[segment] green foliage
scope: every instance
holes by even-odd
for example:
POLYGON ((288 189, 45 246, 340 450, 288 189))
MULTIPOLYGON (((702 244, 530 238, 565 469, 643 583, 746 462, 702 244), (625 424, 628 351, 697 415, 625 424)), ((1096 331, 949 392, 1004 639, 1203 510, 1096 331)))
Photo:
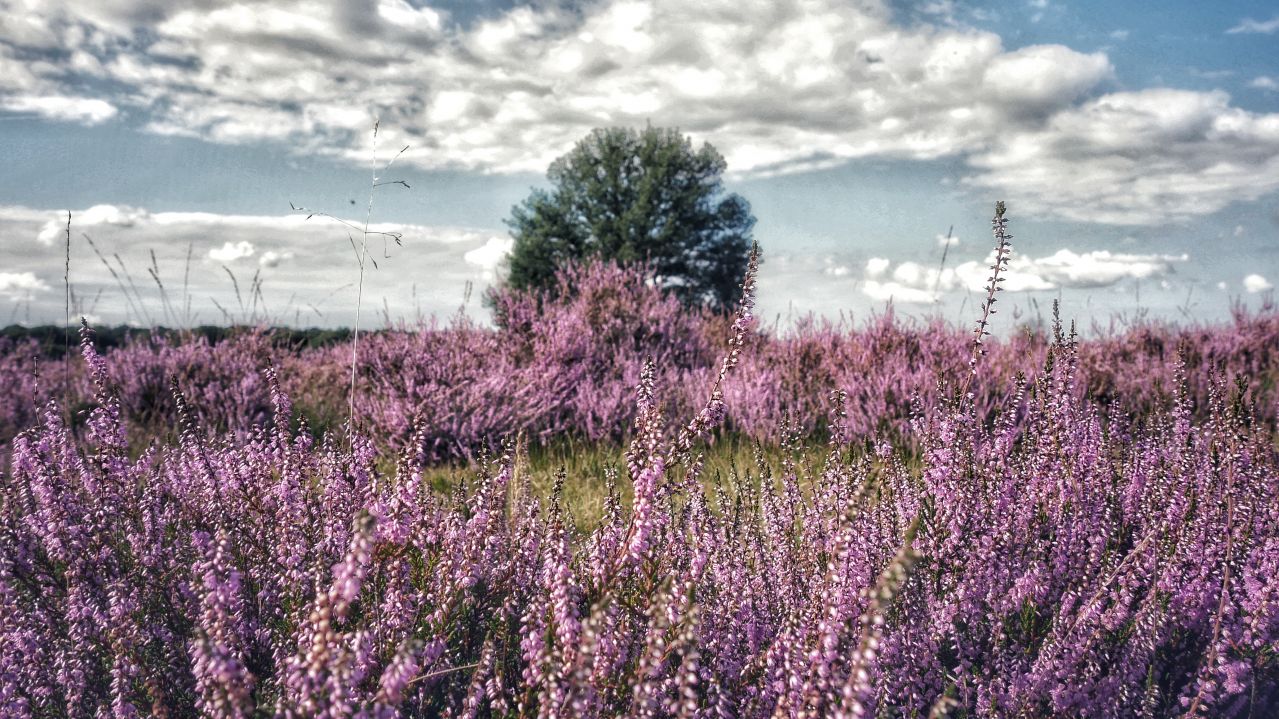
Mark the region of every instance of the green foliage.
MULTIPOLYGON (((617 489, 622 506, 632 506, 632 485, 626 480, 626 445, 608 442, 577 441, 566 435, 543 445, 525 445, 517 476, 527 478, 534 495, 544 500, 550 498, 558 476, 562 474, 575 479, 560 487, 563 506, 575 529, 585 535, 590 533, 603 517, 608 489, 604 478, 613 471, 620 478, 617 489)), ((748 481, 748 475, 764 473, 771 478, 781 474, 778 470, 791 464, 816 472, 830 453, 830 443, 814 438, 786 447, 770 442, 761 443, 741 434, 725 431, 714 434, 714 441, 703 447, 701 483, 713 497, 718 488, 736 498, 739 482, 748 481)), ((451 497, 460 485, 471 483, 482 465, 473 461, 457 461, 428 468, 423 473, 424 480, 441 497, 451 497)), ((851 446, 846 452, 849 462, 864 455, 864 447, 851 446)), ((918 461, 917 457, 905 456, 906 466, 914 467, 918 461)), ((390 463, 384 469, 392 472, 395 463, 390 463)), ((814 487, 804 484, 804 491, 811 491, 814 487)))
POLYGON ((609 260, 624 264, 648 261, 661 281, 687 305, 707 304, 719 311, 733 306, 739 297, 755 220, 746 201, 736 194, 725 194, 721 179, 727 163, 709 143, 696 149, 677 129, 598 128, 550 166, 547 175, 553 190, 536 190, 514 210, 507 223, 515 240, 507 282, 512 288, 555 290, 555 270, 570 262, 591 259, 609 260))

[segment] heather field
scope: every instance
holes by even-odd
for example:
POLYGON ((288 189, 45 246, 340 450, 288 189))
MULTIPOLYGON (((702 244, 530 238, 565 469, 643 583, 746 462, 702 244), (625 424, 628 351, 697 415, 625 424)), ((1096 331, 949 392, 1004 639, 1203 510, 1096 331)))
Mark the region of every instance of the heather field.
POLYGON ((1270 0, 1140 2, 1053 0, 0 0, 0 719, 1279 719, 1279 3, 1270 0))
POLYGON ((100 352, 86 326, 76 356, 27 338, 0 345, 0 440, 4 453, 0 522, 0 711, 4 716, 455 717, 1272 716, 1279 710, 1279 506, 1276 412, 1279 407, 1279 311, 1237 311, 1232 323, 1206 326, 1001 327, 993 310, 1008 243, 1001 239, 977 330, 880 315, 858 325, 808 321, 787 329, 761 327, 752 315, 754 263, 735 315, 689 312, 638 269, 586 264, 560 272, 561 293, 493 291, 494 328, 465 315, 417 327, 389 327, 362 338, 352 387, 350 342, 303 347, 279 331, 243 328, 219 339, 159 330, 100 352))

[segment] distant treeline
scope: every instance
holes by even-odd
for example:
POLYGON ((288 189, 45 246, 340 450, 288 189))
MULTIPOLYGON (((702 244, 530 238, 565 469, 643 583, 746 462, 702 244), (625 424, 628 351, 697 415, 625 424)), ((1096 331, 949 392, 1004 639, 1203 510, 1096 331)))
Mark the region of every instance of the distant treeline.
MULTIPOLYGON (((316 328, 299 329, 286 327, 263 328, 246 326, 228 326, 204 325, 193 328, 176 329, 161 327, 142 328, 125 325, 94 327, 97 347, 101 350, 121 347, 131 340, 144 339, 156 335, 169 338, 188 339, 201 336, 211 344, 253 333, 260 333, 270 338, 274 344, 299 348, 318 348, 350 340, 351 332, 349 328, 328 329, 316 328)), ((0 339, 18 341, 34 339, 44 353, 53 356, 61 355, 68 336, 73 347, 79 344, 79 328, 74 326, 68 334, 67 328, 54 325, 44 325, 29 327, 15 324, 0 329, 0 339)))

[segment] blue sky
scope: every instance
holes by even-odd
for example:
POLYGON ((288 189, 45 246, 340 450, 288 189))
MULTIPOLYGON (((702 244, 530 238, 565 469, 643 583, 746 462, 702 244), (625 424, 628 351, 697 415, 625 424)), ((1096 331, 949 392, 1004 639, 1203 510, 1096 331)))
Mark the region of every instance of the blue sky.
POLYGON ((61 233, 67 209, 73 214, 73 282, 79 312, 103 322, 188 322, 263 317, 298 324, 347 324, 353 320, 355 267, 348 238, 339 224, 290 212, 291 202, 362 222, 372 155, 371 119, 380 116, 379 156, 410 146, 385 176, 411 184, 378 191, 373 216, 380 229, 404 233, 404 247, 377 247, 365 306, 380 317, 446 316, 500 274, 509 208, 541 182, 546 165, 594 126, 672 124, 721 150, 729 161, 729 187, 751 201, 765 255, 760 302, 765 317, 868 315, 891 302, 898 313, 966 321, 984 278, 992 202, 1009 201, 1015 238, 1007 325, 1036 318, 1055 297, 1085 326, 1139 315, 1208 321, 1222 319, 1235 301, 1259 307, 1279 278, 1279 8, 1264 2, 1167 3, 1153 14, 1138 4, 1045 0, 1006 3, 713 0, 600 0, 588 2, 221 2, 0 0, 0 321, 57 321, 63 313, 61 233), (149 269, 167 286, 167 309, 149 269))

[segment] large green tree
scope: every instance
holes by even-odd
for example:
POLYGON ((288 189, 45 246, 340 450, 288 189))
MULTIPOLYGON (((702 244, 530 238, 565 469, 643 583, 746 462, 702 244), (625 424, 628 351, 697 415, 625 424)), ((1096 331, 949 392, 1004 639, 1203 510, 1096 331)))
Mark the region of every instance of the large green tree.
POLYGON ((736 194, 726 194, 721 179, 727 163, 709 143, 697 148, 676 129, 597 128, 551 165, 547 174, 552 190, 536 190, 513 210, 508 223, 514 242, 507 281, 511 287, 552 289, 555 271, 567 262, 595 258, 625 263, 648 262, 665 286, 688 305, 706 304, 718 310, 728 307, 738 300, 755 220, 746 201, 736 194))

